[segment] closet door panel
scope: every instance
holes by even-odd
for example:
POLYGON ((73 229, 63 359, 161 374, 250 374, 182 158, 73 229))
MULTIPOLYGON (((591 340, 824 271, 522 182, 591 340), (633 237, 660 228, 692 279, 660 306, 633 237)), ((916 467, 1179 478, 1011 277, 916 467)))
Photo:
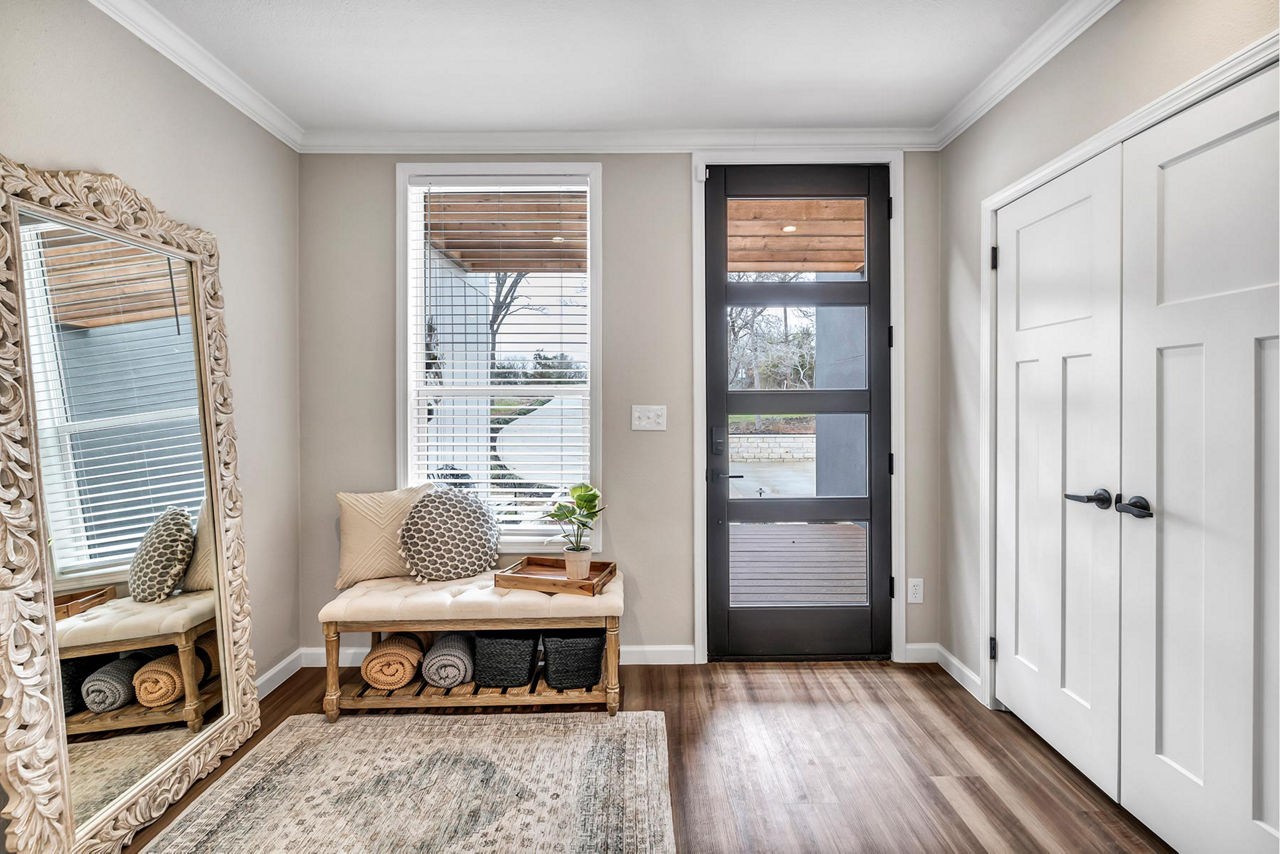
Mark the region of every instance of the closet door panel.
POLYGON ((1122 628, 1121 803, 1174 846, 1183 851, 1276 851, 1275 709, 1277 632, 1273 600, 1276 592, 1274 409, 1277 390, 1273 362, 1280 315, 1277 233, 1280 228, 1276 71, 1272 68, 1124 143, 1123 425, 1121 489, 1127 502, 1141 494, 1155 513, 1149 518, 1122 516, 1122 628))
POLYGON ((1119 476, 1120 151, 1118 146, 1001 209, 996 215, 1000 263, 997 272, 997 520, 997 698, 1114 798, 1118 790, 1118 549, 1119 520, 1113 511, 1063 497, 1114 488, 1119 476))

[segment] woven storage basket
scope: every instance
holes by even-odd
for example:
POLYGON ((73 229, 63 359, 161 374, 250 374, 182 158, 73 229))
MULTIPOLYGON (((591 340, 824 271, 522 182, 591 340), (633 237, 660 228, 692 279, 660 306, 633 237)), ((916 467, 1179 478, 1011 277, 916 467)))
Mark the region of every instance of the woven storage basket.
POLYGON ((512 630, 508 631, 477 631, 475 637, 474 682, 479 687, 516 687, 531 684, 537 666, 539 630, 512 630))
POLYGON ((605 642, 605 631, 601 629, 565 629, 545 631, 543 635, 545 666, 545 680, 549 687, 558 690, 589 688, 593 687, 600 682, 602 658, 605 642))

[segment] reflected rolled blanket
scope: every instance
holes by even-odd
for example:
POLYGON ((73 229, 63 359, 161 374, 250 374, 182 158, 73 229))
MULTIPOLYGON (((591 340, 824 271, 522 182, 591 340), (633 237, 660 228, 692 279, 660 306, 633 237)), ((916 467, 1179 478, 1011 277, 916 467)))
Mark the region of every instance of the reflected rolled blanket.
POLYGON ((381 690, 395 690, 406 685, 412 680, 423 657, 422 643, 416 635, 405 633, 397 633, 379 642, 365 657, 361 665, 361 675, 371 687, 381 690))
POLYGON ((138 702, 150 708, 154 708, 172 703, 183 696, 183 683, 178 653, 172 653, 152 660, 139 668, 133 677, 132 683, 138 702))
POLYGON ((205 670, 204 681, 219 675, 220 671, 219 654, 216 631, 210 631, 197 639, 195 645, 197 654, 205 664, 205 670))
POLYGON ((134 652, 122 658, 116 659, 101 667, 85 679, 81 687, 82 698, 90 711, 97 713, 110 712, 135 702, 135 693, 132 680, 137 671, 149 661, 148 657, 142 653, 134 652))
POLYGON ((474 662, 471 636, 464 633, 445 633, 438 638, 422 661, 422 675, 429 685, 442 688, 452 688, 464 683, 472 681, 474 677, 474 662))
POLYGON ((82 685, 86 678, 109 661, 114 660, 114 656, 97 655, 85 657, 65 659, 60 662, 62 689, 63 713, 68 716, 86 708, 81 691, 82 685))

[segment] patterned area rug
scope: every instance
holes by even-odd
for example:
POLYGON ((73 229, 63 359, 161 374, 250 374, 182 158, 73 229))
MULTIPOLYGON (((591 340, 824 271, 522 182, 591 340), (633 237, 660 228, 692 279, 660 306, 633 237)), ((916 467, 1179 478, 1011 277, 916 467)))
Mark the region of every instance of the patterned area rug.
POLYGON ((623 712, 612 718, 601 713, 504 715, 347 715, 330 725, 321 714, 287 719, 200 797, 144 850, 153 854, 307 851, 375 852, 674 852, 664 716, 659 712, 623 712))
POLYGON ((75 821, 80 824, 86 821, 179 749, 195 735, 184 726, 72 743, 68 747, 70 774, 70 791, 75 821))

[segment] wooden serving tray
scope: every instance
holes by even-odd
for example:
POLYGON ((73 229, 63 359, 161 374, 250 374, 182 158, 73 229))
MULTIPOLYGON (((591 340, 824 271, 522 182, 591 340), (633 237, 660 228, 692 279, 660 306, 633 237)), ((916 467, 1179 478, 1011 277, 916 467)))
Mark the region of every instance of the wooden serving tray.
POLYGON ((616 574, 616 562, 591 561, 588 579, 569 579, 566 574, 565 560, 553 558, 530 556, 494 575, 494 585, 499 588, 525 589, 548 593, 568 593, 591 596, 598 595, 616 574))
POLYGON ((93 607, 114 599, 116 595, 116 588, 112 585, 103 587, 89 589, 55 596, 55 620, 61 620, 81 613, 93 607))

